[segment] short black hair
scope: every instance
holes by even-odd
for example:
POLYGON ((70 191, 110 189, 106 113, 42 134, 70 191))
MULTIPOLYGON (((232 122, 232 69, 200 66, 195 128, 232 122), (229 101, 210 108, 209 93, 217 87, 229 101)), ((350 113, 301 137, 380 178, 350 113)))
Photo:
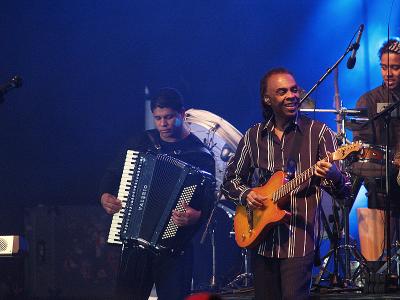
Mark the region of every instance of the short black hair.
POLYGON ((180 92, 177 90, 173 88, 169 87, 164 87, 159 90, 154 97, 151 98, 151 104, 150 102, 151 111, 153 112, 157 107, 162 108, 170 108, 178 112, 183 112, 184 110, 183 98, 180 92))
POLYGON ((378 52, 379 59, 381 59, 383 54, 386 53, 391 53, 400 54, 400 42, 398 39, 392 38, 382 44, 382 45, 378 52))
POLYGON ((265 73, 260 82, 260 101, 262 109, 262 114, 265 120, 269 119, 269 118, 272 114, 272 109, 269 104, 268 106, 266 103, 265 99, 267 88, 267 83, 270 77, 277 74, 288 74, 294 77, 293 73, 287 69, 283 67, 278 67, 271 69, 265 73))

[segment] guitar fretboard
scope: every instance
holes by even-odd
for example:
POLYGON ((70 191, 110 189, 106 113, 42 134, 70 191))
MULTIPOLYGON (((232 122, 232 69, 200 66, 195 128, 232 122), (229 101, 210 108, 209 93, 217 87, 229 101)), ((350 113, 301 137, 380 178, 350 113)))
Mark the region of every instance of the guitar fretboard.
MULTIPOLYGON (((293 179, 283 185, 272 194, 272 202, 277 203, 280 199, 284 197, 296 188, 309 179, 313 176, 315 170, 316 164, 315 164, 309 168, 298 175, 293 179)), ((322 160, 328 160, 328 157, 326 157, 322 160)))

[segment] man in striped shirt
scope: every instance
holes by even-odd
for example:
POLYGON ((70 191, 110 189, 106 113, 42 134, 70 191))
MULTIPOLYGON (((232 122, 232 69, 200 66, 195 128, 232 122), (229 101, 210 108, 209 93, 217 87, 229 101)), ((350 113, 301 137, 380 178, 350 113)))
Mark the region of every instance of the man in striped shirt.
POLYGON ((273 227, 257 247, 257 251, 252 258, 256 299, 308 299, 315 246, 316 231, 314 227, 321 198, 321 187, 338 198, 343 198, 349 194, 348 180, 339 169, 338 163, 322 160, 337 149, 336 135, 324 124, 299 114, 299 89, 293 75, 283 67, 270 70, 262 79, 260 91, 265 122, 256 124, 247 131, 239 144, 235 155, 229 162, 221 189, 225 196, 251 209, 262 209, 264 197, 252 190, 252 187, 265 184, 276 171, 287 171, 288 161, 294 162, 295 170, 291 170, 295 176, 316 164, 314 175, 290 192, 285 210, 291 212, 290 220, 273 227), (255 184, 253 178, 258 178, 255 184))

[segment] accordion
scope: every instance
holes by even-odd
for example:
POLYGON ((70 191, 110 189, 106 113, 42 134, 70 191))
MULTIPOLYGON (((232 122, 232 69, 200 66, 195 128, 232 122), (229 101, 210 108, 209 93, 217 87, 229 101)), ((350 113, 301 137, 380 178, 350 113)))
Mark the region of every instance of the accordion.
POLYGON ((215 181, 213 176, 173 157, 163 154, 141 153, 128 149, 118 192, 118 197, 122 202, 122 209, 113 216, 108 238, 108 243, 120 244, 124 241, 130 241, 144 248, 148 248, 156 253, 163 249, 172 249, 180 247, 190 240, 198 226, 189 226, 179 227, 172 221, 172 210, 184 211, 183 202, 194 208, 202 207, 203 201, 208 201, 214 190, 215 181))

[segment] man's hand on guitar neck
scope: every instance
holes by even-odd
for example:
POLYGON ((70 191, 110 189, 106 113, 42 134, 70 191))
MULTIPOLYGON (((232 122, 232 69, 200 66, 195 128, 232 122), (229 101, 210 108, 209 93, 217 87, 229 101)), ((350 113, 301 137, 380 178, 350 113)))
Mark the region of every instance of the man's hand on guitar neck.
POLYGON ((324 178, 330 180, 335 184, 340 183, 342 179, 342 174, 338 168, 337 169, 336 165, 324 160, 323 160, 316 162, 315 170, 314 174, 319 177, 324 178))
POLYGON ((267 199, 267 197, 261 195, 253 191, 250 191, 246 198, 247 203, 249 208, 254 209, 258 209, 263 207, 264 205, 263 201, 267 199))

